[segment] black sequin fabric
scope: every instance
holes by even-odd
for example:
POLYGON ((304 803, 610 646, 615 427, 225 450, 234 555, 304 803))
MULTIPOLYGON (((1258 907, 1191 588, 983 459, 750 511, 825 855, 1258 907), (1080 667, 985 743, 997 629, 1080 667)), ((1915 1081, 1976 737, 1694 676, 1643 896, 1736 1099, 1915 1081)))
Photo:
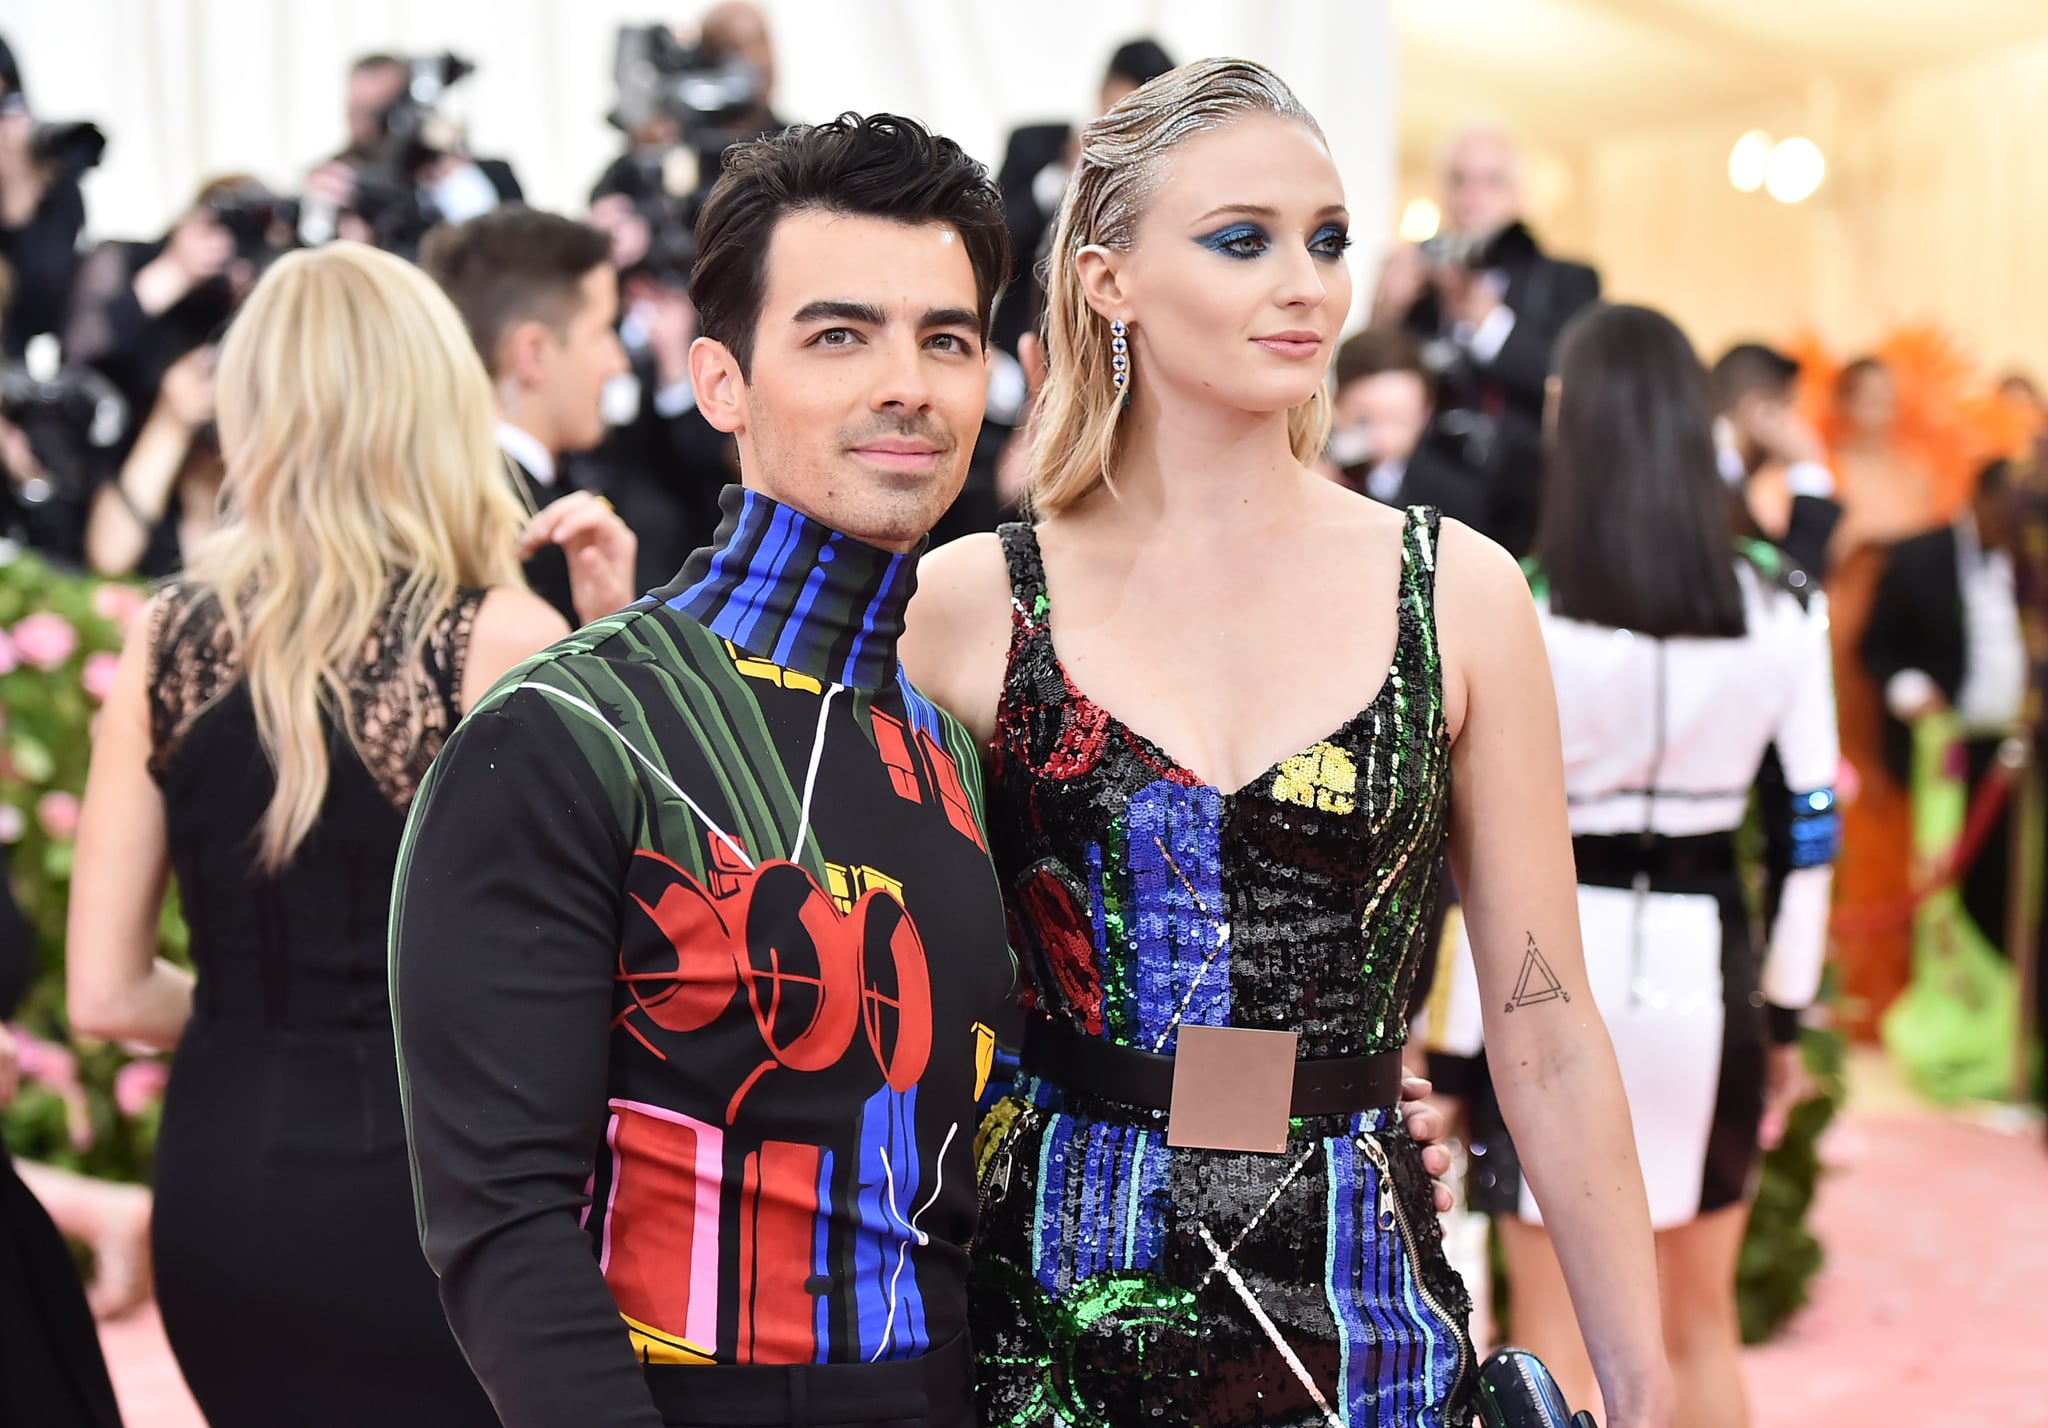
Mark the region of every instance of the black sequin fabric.
MULTIPOLYGON (((1035 1009, 1094 1037, 1169 1054, 1185 1024, 1296 1031, 1302 1058, 1362 1056, 1402 1046, 1405 1006, 1442 876, 1449 801, 1449 748, 1433 612, 1437 515, 1418 507, 1404 526, 1396 656, 1374 701, 1327 736, 1230 793, 1212 787, 1078 690, 1054 650, 1049 596, 1033 530, 1016 524, 1000 531, 1013 589, 1013 638, 992 758, 989 836, 1035 1009)), ((1445 1261, 1421 1156, 1390 1106, 1294 1122, 1287 1150, 1276 1156, 1168 1147, 1163 1115, 1026 1076, 986 1119, 977 1149, 982 1204, 970 1302, 982 1421, 993 1428, 1159 1424, 1434 1428, 1468 1422, 1473 1363, 1467 1291, 1445 1261)))

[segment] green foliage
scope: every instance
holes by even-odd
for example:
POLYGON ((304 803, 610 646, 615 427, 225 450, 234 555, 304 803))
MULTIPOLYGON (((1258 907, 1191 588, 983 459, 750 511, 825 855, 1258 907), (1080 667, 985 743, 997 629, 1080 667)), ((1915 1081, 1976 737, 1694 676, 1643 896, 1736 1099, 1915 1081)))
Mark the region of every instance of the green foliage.
POLYGON ((1816 1147, 1845 1097, 1846 1038, 1838 1029, 1807 1029, 1802 1035, 1802 1055, 1818 1093, 1792 1110, 1783 1141, 1764 1159, 1761 1178, 1738 1265, 1737 1292, 1744 1342, 1765 1342, 1807 1301, 1811 1282, 1823 1264, 1823 1248, 1806 1224, 1822 1169, 1816 1147))
MULTIPOLYGON (((31 1073, 38 1059, 55 1063, 47 1082, 26 1076, 21 1094, 0 1115, 8 1144, 14 1154, 113 1179, 146 1180, 155 1138, 157 1106, 133 1090, 142 1080, 130 1073, 132 1116, 117 1105, 114 1084, 133 1057, 116 1047, 93 1043, 67 1052, 63 962, 78 799, 83 795, 93 722, 111 679, 125 624, 139 609, 145 593, 131 585, 98 582, 63 573, 28 553, 0 549, 0 792, 0 844, 5 844, 14 891, 39 945, 37 976, 15 1020, 20 1029, 61 1049, 27 1056, 31 1073)), ((162 918, 162 947, 170 956, 183 957, 186 933, 173 901, 162 918)))

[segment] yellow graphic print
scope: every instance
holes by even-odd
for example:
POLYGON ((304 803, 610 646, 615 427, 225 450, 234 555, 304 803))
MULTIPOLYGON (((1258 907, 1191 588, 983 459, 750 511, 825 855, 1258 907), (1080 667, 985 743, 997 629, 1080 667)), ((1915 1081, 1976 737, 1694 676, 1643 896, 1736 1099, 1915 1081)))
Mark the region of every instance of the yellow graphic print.
POLYGON ((827 862, 825 866, 827 877, 827 891, 841 912, 850 914, 859 898, 869 891, 879 888, 885 890, 901 904, 904 884, 874 868, 865 866, 845 866, 827 862))
POLYGON ((823 693, 823 684, 815 678, 745 653, 728 640, 723 642, 738 672, 745 677, 761 680, 781 687, 813 693, 823 693))
POLYGON ((1357 787, 1357 771, 1351 757, 1341 749, 1325 742, 1285 761, 1280 767, 1271 794, 1276 800, 1335 814, 1348 814, 1354 812, 1357 787))
POLYGON ((993 1067, 995 1048, 995 1034, 990 1026, 977 1022, 972 1027, 975 1046, 975 1061, 976 1075, 974 1093, 977 1102, 986 1089, 993 1067))
POLYGON ((687 1340, 671 1334, 622 1314, 637 1357, 644 1363, 668 1365, 690 1365, 711 1364, 715 1362, 713 1355, 687 1340))

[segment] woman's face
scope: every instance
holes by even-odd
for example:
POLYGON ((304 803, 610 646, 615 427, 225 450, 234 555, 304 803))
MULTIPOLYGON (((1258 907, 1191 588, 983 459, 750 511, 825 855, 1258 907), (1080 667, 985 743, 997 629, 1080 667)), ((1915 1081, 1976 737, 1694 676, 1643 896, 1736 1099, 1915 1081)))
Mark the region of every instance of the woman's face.
POLYGON ((1136 391, 1258 414, 1281 413, 1310 399, 1322 383, 1352 296, 1352 279, 1343 254, 1350 241, 1342 184, 1323 140, 1301 123, 1269 115, 1252 115, 1183 143, 1171 155, 1152 203, 1137 225, 1132 248, 1120 254, 1090 249, 1081 271, 1096 311, 1129 324, 1136 391))
POLYGON ((1864 370, 1855 377, 1843 395, 1842 414, 1849 427, 1856 432, 1874 436, 1888 434, 1897 420, 1897 395, 1895 381, 1889 372, 1880 366, 1864 370))

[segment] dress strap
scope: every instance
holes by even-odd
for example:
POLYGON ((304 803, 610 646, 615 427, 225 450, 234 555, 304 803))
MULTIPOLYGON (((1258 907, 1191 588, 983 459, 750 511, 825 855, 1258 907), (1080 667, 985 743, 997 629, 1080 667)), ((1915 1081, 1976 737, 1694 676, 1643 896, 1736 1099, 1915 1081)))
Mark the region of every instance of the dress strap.
POLYGON ((1049 598, 1040 550, 1034 526, 1024 521, 1000 524, 997 532, 1004 554, 1010 582, 1016 630, 1019 636, 1043 628, 1049 618, 1049 598))
POLYGON ((1433 710, 1432 723, 1444 719, 1444 688, 1442 662, 1435 618, 1436 569, 1441 525, 1440 511, 1435 507, 1418 505, 1407 508, 1402 545, 1401 609, 1399 615, 1399 660, 1408 667, 1408 678, 1420 682, 1428 691, 1433 710))

